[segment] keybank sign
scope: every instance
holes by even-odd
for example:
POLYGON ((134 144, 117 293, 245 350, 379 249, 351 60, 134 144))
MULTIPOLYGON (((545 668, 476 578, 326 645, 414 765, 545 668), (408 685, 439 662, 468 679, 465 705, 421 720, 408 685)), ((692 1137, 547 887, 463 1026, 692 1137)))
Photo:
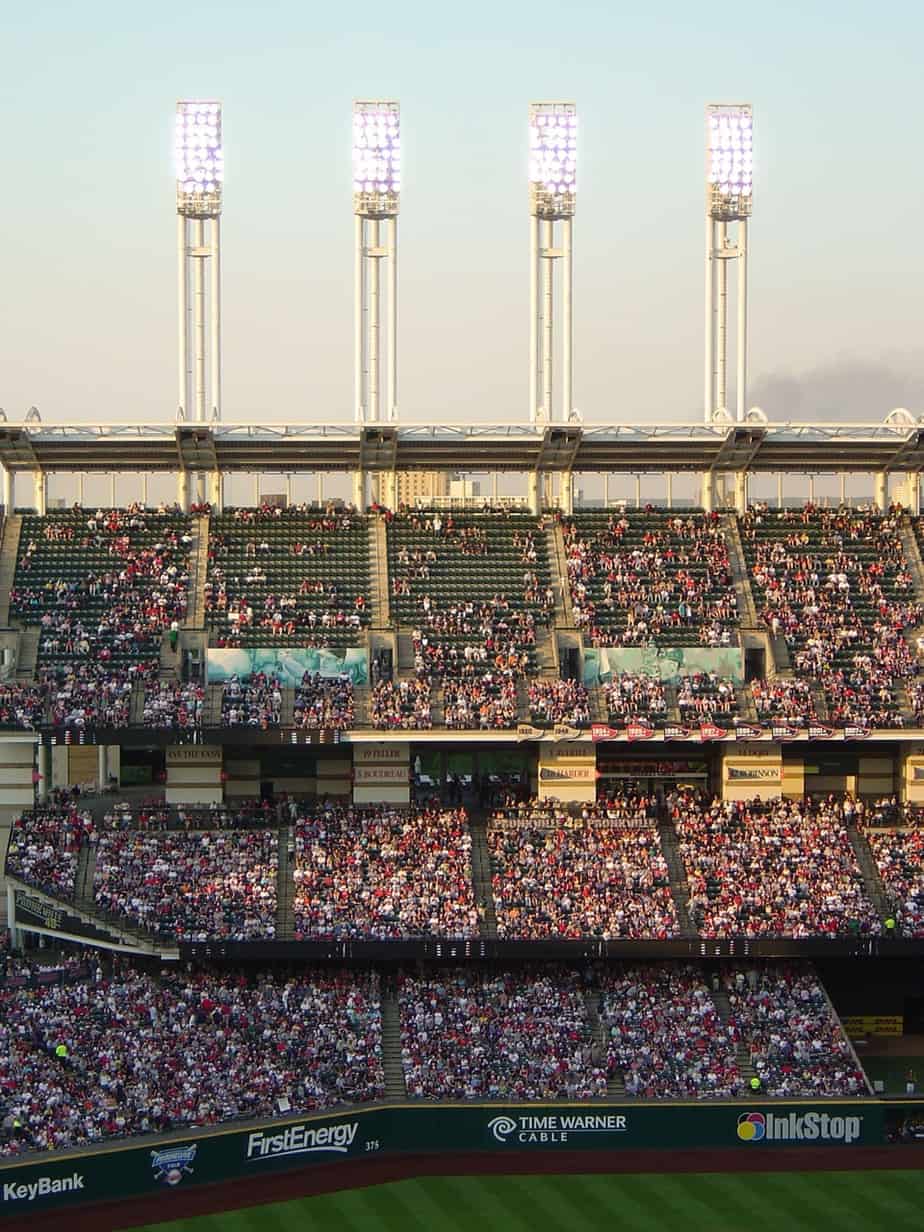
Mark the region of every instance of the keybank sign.
POLYGON ((62 1178, 40 1177, 36 1181, 27 1183, 3 1183, 2 1196, 4 1202, 21 1201, 31 1202, 38 1198, 70 1192, 83 1191, 85 1186, 84 1175, 74 1172, 71 1176, 62 1178))
POLYGON ((602 1115, 525 1115, 514 1118, 506 1115, 497 1116, 488 1122, 488 1128, 495 1140, 501 1143, 534 1144, 554 1144, 565 1143, 578 1135, 604 1135, 627 1132, 627 1116, 606 1114, 602 1115))
POLYGON ((245 1157, 247 1161, 260 1161, 273 1158, 331 1152, 341 1154, 347 1154, 356 1136, 359 1126, 358 1122, 339 1123, 321 1127, 311 1127, 301 1124, 287 1127, 283 1133, 266 1134, 261 1131, 251 1133, 248 1138, 245 1157))
POLYGON ((842 1116, 816 1112, 798 1113, 770 1113, 750 1112, 739 1115, 737 1126, 737 1136, 740 1141, 755 1143, 766 1141, 794 1142, 803 1141, 828 1141, 849 1144, 858 1140, 861 1136, 863 1117, 854 1115, 842 1116))

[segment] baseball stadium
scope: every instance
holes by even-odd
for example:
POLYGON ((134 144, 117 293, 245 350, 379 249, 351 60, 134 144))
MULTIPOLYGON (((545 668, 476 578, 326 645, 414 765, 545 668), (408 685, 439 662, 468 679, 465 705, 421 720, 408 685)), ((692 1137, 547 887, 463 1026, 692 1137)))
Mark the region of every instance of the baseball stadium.
POLYGON ((705 107, 705 292, 702 414, 644 421, 624 412, 587 420, 574 406, 573 258, 580 126, 574 102, 534 101, 526 110, 529 354, 521 414, 456 422, 399 413, 398 232, 402 182, 402 112, 394 98, 352 104, 353 416, 223 415, 223 103, 189 98, 175 105, 177 409, 143 422, 27 414, 0 421, 0 813, 5 919, 0 970, 0 1227, 78 1232, 286 1232, 296 1229, 867 1229, 917 1227, 924 1195, 924 514, 924 418, 888 407, 860 422, 749 405, 749 235, 753 208, 754 116, 749 103, 705 107))

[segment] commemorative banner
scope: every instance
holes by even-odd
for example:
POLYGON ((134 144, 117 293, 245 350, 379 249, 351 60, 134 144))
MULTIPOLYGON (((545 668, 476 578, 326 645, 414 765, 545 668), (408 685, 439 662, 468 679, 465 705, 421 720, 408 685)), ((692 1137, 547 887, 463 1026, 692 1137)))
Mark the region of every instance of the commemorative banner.
POLYGON ((626 738, 630 742, 649 740, 653 739, 655 734, 654 728, 648 723, 644 721, 636 721, 626 725, 626 738))
POLYGON ((726 729, 720 727, 716 724, 707 722, 700 725, 700 739, 704 742, 724 740, 728 733, 726 729))
POLYGON ((808 728, 808 738, 811 740, 829 740, 835 738, 835 732, 833 728, 820 724, 810 724, 808 728))
POLYGON ((618 739, 621 734, 619 730, 606 724, 592 724, 591 729, 591 738, 593 742, 605 741, 618 739))
POLYGON ((735 728, 735 738, 739 741, 747 741, 760 739, 766 734, 764 729, 760 726, 744 723, 739 723, 735 728))
POLYGON ((772 725, 772 736, 774 740, 784 742, 793 741, 799 739, 800 729, 792 725, 780 723, 772 725))

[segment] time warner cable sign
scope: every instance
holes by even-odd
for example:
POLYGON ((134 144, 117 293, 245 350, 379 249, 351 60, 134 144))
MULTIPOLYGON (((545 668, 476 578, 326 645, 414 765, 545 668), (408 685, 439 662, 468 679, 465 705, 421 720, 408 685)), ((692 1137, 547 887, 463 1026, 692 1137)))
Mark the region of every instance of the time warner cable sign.
POLYGON ((627 1132, 627 1116, 614 1114, 528 1115, 517 1116, 501 1115, 490 1120, 487 1127, 493 1139, 498 1143, 523 1145, 540 1144, 550 1145, 573 1142, 575 1138, 585 1138, 592 1135, 609 1135, 627 1132))

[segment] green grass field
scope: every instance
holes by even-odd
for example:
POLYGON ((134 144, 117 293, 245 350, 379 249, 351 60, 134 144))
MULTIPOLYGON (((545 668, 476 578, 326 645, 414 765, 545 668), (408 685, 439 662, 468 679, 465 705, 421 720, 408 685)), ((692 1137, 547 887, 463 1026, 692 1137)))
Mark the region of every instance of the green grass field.
POLYGON ((533 1232, 593 1229, 647 1232, 813 1232, 831 1229, 896 1232, 924 1225, 924 1173, 915 1171, 865 1171, 836 1173, 580 1175, 432 1178, 406 1181, 147 1227, 146 1232, 354 1232, 399 1229, 403 1232, 533 1232))

